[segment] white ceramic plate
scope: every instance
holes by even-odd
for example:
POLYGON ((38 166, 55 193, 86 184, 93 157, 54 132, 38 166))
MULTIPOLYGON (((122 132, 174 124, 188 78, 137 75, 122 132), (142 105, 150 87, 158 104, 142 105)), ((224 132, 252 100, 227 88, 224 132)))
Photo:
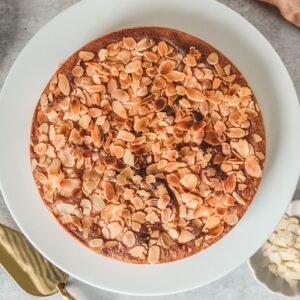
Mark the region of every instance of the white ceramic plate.
POLYGON ((292 196, 300 170, 299 150, 300 112, 296 94, 289 76, 282 62, 272 47, 258 31, 243 18, 228 8, 213 0, 153 0, 149 1, 131 0, 120 0, 108 1, 90 0, 80 2, 59 15, 44 27, 27 45, 17 59, 8 76, 1 93, 0 116, 0 128, 1 186, 7 205, 20 228, 36 247, 51 261, 71 275, 91 285, 115 292, 139 295, 160 295, 180 292, 204 285, 224 275, 239 265, 254 253, 268 237, 279 220, 292 196), (39 196, 31 174, 28 148, 31 119, 37 101, 45 85, 54 72, 57 65, 62 62, 80 47, 90 40, 116 29, 141 25, 153 25, 169 27, 181 30, 202 38, 220 50, 239 67, 250 83, 257 97, 263 112, 267 135, 267 158, 263 179, 257 195, 246 214, 234 229, 220 241, 201 253, 176 262, 157 265, 138 265, 123 263, 100 256, 83 246, 66 232, 61 227, 47 210, 39 196))

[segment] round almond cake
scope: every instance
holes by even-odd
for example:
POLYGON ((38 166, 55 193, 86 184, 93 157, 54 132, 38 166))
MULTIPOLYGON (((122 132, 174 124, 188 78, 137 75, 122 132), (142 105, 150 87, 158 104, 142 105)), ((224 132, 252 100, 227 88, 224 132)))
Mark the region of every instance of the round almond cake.
POLYGON ((91 249, 108 257, 132 263, 159 263, 177 260, 201 251, 219 240, 236 225, 252 201, 261 179, 265 153, 265 134, 262 116, 253 92, 239 70, 221 53, 203 41, 188 34, 171 29, 154 27, 140 27, 114 32, 99 38, 84 46, 61 65, 42 93, 33 117, 30 147, 33 175, 42 198, 48 208, 66 230, 91 249))

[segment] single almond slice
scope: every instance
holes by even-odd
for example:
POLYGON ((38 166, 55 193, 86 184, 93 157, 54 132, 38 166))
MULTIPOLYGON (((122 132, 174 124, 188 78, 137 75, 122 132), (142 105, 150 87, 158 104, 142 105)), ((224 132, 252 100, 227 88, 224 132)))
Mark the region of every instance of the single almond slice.
POLYGON ((34 152, 38 155, 40 156, 44 155, 47 149, 47 144, 43 143, 38 143, 40 144, 36 144, 33 148, 34 152))
POLYGON ((65 74, 59 74, 58 77, 58 86, 62 93, 67 96, 70 94, 70 85, 68 79, 65 74))
POLYGON ((245 136, 246 134, 245 130, 244 130, 240 128, 229 128, 227 131, 227 136, 231 138, 241 138, 245 136))
POLYGON ((114 239, 118 237, 120 234, 122 230, 122 227, 119 222, 114 222, 112 223, 111 223, 107 225, 107 229, 109 230, 110 234, 110 239, 114 239))
POLYGON ((171 185, 175 187, 180 187, 181 185, 181 183, 178 177, 174 174, 168 174, 167 177, 167 182, 171 185))
POLYGON ((256 157, 254 156, 249 156, 245 161, 245 169, 247 173, 251 176, 256 178, 260 178, 262 175, 262 171, 258 161, 256 157))
POLYGON ((134 134, 133 134, 130 132, 124 130, 120 130, 118 133, 117 138, 124 141, 128 142, 132 142, 136 139, 135 138, 134 134))
POLYGON ((229 214, 225 215, 224 220, 228 225, 233 226, 234 226, 239 220, 238 216, 234 213, 229 214))
POLYGON ((195 239, 195 238, 194 234, 189 231, 187 231, 183 230, 179 235, 178 240, 179 243, 184 244, 189 242, 195 239))
POLYGON ((94 53, 93 53, 89 51, 80 51, 79 54, 79 58, 83 60, 84 61, 89 61, 93 59, 94 57, 94 53))
POLYGON ((100 195, 94 193, 94 194, 91 195, 92 206, 95 211, 98 212, 102 211, 104 209, 105 205, 105 203, 103 199, 100 195))
POLYGON ((124 119, 127 119, 128 117, 127 112, 125 108, 122 103, 118 101, 114 101, 112 104, 113 111, 119 116, 124 119))
POLYGON ((122 238, 122 242, 126 247, 130 248, 134 246, 136 242, 135 234, 132 231, 128 231, 124 233, 122 238))
POLYGON ((167 99, 163 97, 158 98, 155 102, 154 101, 153 108, 155 112, 159 112, 165 109, 165 108, 167 104, 167 99))
POLYGON ((149 247, 148 255, 147 259, 150 264, 155 264, 159 262, 160 256, 160 247, 156 245, 149 247))
POLYGON ((119 101, 124 102, 125 102, 129 101, 129 96, 127 92, 121 89, 117 89, 112 92, 112 97, 119 101))
POLYGON ((134 123, 134 130, 138 132, 142 132, 146 130, 148 126, 149 122, 149 119, 146 117, 142 118, 139 119, 137 118, 134 123))
POLYGON ((115 195, 115 191, 114 187, 112 183, 107 181, 103 181, 102 184, 104 195, 105 199, 109 201, 112 201, 114 199, 115 195))
POLYGON ((207 58, 207 62, 212 65, 214 65, 218 64, 219 60, 218 54, 214 52, 212 52, 212 54, 211 52, 207 58))
POLYGON ((92 140, 95 146, 95 147, 99 147, 101 146, 102 138, 100 131, 97 125, 94 125, 92 130, 91 133, 92 140))
POLYGON ((223 182, 224 192, 227 193, 231 194, 236 188, 236 178, 234 174, 232 174, 228 176, 223 182))
POLYGON ((220 224, 220 217, 216 216, 211 216, 213 217, 210 217, 206 220, 205 225, 203 228, 203 230, 204 232, 208 230, 210 230, 214 228, 220 224))
POLYGON ((166 75, 172 71, 175 67, 176 64, 175 61, 171 60, 166 60, 164 61, 160 64, 160 65, 158 70, 161 75, 166 75))
POLYGON ((97 239, 93 239, 89 241, 89 246, 93 248, 102 248, 104 244, 104 243, 103 239, 101 239, 95 238, 97 239))
POLYGON ((84 73, 84 69, 80 66, 75 66, 72 70, 72 75, 75 77, 81 77, 84 73))
POLYGON ((196 175, 192 174, 188 174, 184 176, 180 181, 184 187, 192 191, 193 190, 195 189, 198 183, 198 179, 196 175))
POLYGON ((133 50, 136 46, 136 41, 131 37, 124 37, 123 40, 124 47, 129 50, 133 50))
POLYGON ((132 248, 127 252, 130 254, 130 255, 136 258, 138 258, 142 260, 144 260, 146 257, 146 252, 147 252, 145 248, 142 246, 136 246, 132 248))
POLYGON ((85 115, 81 117, 78 123, 80 127, 84 129, 88 129, 89 126, 91 121, 91 117, 89 115, 85 115))
POLYGON ((157 206, 158 208, 163 210, 164 209, 167 207, 170 202, 170 198, 169 195, 161 195, 158 200, 157 202, 157 206))
POLYGON ((166 42, 162 41, 161 40, 158 44, 158 51, 161 57, 163 57, 167 55, 168 51, 168 46, 166 42))
POLYGON ((126 65, 125 70, 128 74, 136 72, 141 68, 142 64, 140 60, 136 60, 132 61, 126 65))
POLYGON ((196 89, 192 88, 189 89, 188 88, 186 92, 189 99, 196 102, 204 102, 206 99, 203 93, 200 91, 196 89))

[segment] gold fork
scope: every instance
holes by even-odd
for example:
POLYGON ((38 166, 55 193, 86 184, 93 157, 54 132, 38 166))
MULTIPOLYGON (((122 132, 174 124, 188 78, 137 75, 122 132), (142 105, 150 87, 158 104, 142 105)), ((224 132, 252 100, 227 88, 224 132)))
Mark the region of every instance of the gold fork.
POLYGON ((75 300, 75 298, 69 294, 65 287, 69 276, 56 267, 43 257, 28 241, 23 234, 0 223, 0 263, 6 270, 23 289, 30 294, 37 296, 48 296, 59 292, 65 300, 75 300))

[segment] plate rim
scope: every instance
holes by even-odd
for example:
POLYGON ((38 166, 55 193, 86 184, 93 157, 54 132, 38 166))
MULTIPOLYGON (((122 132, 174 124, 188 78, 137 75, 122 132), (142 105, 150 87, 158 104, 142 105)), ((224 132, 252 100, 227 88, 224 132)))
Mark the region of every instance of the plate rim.
MULTIPOLYGON (((89 2, 92 3, 97 1, 87 1, 87 0, 76 3, 60 13, 43 26, 26 45, 20 53, 15 61, 8 74, 5 80, 1 91, 0 98, 0 108, 3 103, 3 95, 6 90, 8 83, 11 78, 14 69, 19 62, 22 57, 22 55, 27 49, 34 39, 42 34, 44 29, 68 11, 69 11, 80 5, 84 5, 89 2)), ((131 295, 165 295, 179 292, 183 292, 211 282, 212 280, 208 280, 208 281, 198 285, 190 286, 186 288, 176 289, 177 287, 172 291, 156 292, 153 293, 149 292, 144 293, 138 292, 136 293, 123 290, 121 291, 117 289, 109 288, 94 284, 77 275, 72 273, 73 272, 67 271, 74 277, 88 284, 108 290, 114 292, 126 294, 131 295)), ((241 22, 246 22, 247 26, 254 32, 260 36, 268 46, 270 51, 276 56, 277 60, 281 65, 285 71, 290 84, 291 84, 295 98, 297 99, 297 95, 291 79, 284 65, 279 56, 275 50, 272 46, 260 32, 250 23, 236 12, 231 9, 223 4, 218 2, 215 3, 232 14, 239 18, 241 22)), ((44 253, 46 251, 41 251, 39 246, 37 242, 32 240, 28 234, 27 235, 28 230, 24 228, 21 221, 16 217, 15 212, 11 206, 7 197, 5 189, 2 184, 4 175, 0 170, 0 184, 6 205, 8 206, 10 212, 15 220, 17 224, 27 237, 43 255, 53 262, 55 259, 49 258, 49 256, 44 253)), ((239 264, 232 266, 230 270, 227 270, 217 276, 215 276, 213 280, 217 279, 221 277, 229 272, 239 265, 239 264)), ((293 189, 291 189, 289 197, 291 198, 294 190, 297 183, 298 178, 294 180, 293 189)), ((298 172, 298 176, 300 172, 300 164, 299 162, 297 174, 298 172)), ((300 119, 298 116, 298 124, 300 119)), ((211 2, 215 2, 214 0, 209 1, 211 2)), ((237 65, 238 69, 240 67, 237 65)), ((2 151, 0 149, 0 154, 2 151)))

